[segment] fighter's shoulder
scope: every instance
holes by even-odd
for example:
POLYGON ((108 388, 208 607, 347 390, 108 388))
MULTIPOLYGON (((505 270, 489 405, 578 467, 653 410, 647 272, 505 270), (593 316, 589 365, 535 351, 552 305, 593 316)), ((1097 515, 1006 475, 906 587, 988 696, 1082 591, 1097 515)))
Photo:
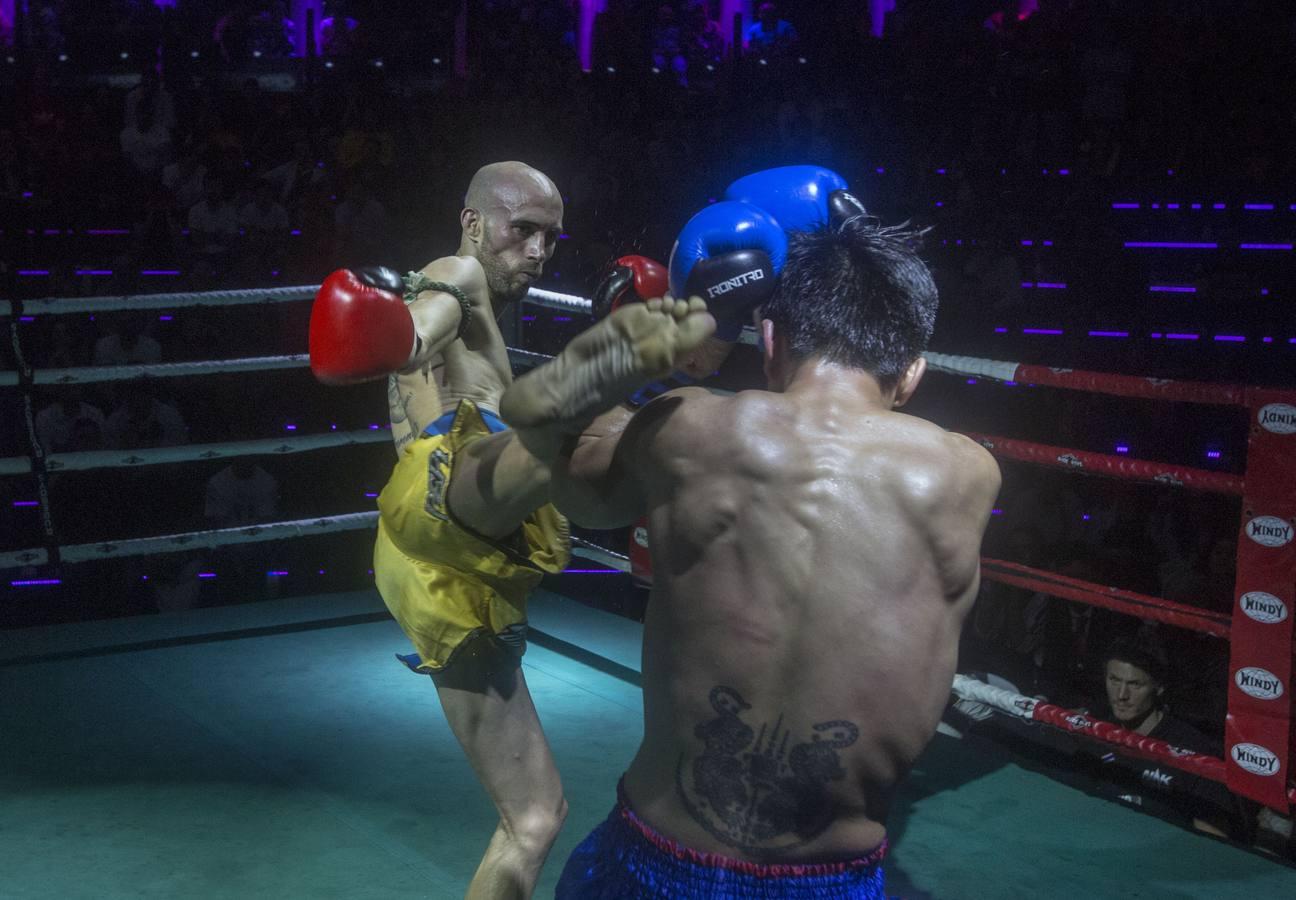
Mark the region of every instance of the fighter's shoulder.
POLYGON ((952 497, 967 499, 993 497, 999 489, 1000 479, 998 464, 990 453, 971 439, 921 419, 906 417, 907 433, 902 452, 896 454, 896 460, 906 473, 905 483, 913 487, 915 494, 928 497, 934 502, 946 502, 952 497))
POLYGON ((480 262, 475 257, 452 255, 438 258, 423 267, 420 272, 432 281, 448 282, 462 288, 467 292, 486 290, 486 275, 480 262))

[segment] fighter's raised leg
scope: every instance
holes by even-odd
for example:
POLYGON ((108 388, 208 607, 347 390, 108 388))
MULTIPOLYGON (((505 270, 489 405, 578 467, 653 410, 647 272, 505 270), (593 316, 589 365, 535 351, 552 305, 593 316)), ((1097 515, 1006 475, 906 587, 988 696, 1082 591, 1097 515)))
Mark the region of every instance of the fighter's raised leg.
POLYGON ((507 389, 501 401, 501 417, 517 430, 518 439, 541 461, 552 461, 565 439, 578 434, 600 414, 613 408, 627 395, 647 383, 671 373, 681 359, 701 345, 715 330, 715 322, 701 298, 676 299, 669 296, 625 306, 574 339, 556 358, 519 378, 507 389))

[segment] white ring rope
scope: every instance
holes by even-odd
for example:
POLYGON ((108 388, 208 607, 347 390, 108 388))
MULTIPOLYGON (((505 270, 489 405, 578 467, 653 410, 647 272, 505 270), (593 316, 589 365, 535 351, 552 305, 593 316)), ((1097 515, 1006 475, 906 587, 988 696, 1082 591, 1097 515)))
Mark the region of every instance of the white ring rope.
MULTIPOLYGON (((254 543, 377 527, 378 511, 369 511, 280 522, 116 541, 105 541, 59 547, 59 557, 62 562, 75 563, 116 558, 202 549, 213 549, 229 545, 254 543)), ((578 538, 572 538, 572 555, 599 562, 621 571, 628 571, 628 557, 578 538)), ((0 569, 39 565, 48 563, 48 553, 43 547, 0 554, 0 569)))
MULTIPOLYGON (((185 445, 129 450, 86 451, 56 454, 47 457, 45 465, 48 472, 81 471, 104 468, 124 468, 163 464, 213 461, 251 455, 285 455, 325 448, 387 442, 391 440, 390 430, 385 426, 380 428, 290 436, 256 440, 185 445)), ((0 458, 0 475, 23 474, 30 471, 30 459, 26 457, 0 458)))
MULTIPOLYGON (((303 286, 125 295, 94 297, 54 297, 21 301, 23 315, 51 315, 92 313, 123 310, 148 310, 300 301, 314 298, 320 285, 303 286)), ((531 304, 562 311, 591 313, 592 301, 578 296, 533 287, 523 301, 531 304)), ((13 304, 9 301, 0 301, 0 316, 12 315, 13 304)))

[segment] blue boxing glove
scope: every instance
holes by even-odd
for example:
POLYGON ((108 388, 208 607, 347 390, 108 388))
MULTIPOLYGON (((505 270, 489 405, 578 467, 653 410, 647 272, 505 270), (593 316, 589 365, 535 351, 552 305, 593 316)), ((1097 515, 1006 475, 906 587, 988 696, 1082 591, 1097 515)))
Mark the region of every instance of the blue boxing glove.
POLYGON ((670 287, 676 297, 701 296, 717 323, 716 337, 728 341, 736 340, 751 311, 766 301, 773 291, 776 277, 786 261, 787 239, 783 228, 766 212, 747 203, 720 202, 702 209, 686 223, 673 247, 669 264, 670 287))
POLYGON ((829 169, 808 165, 767 169, 738 179, 726 188, 725 200, 745 202, 763 209, 773 217, 785 231, 812 231, 827 225, 837 226, 850 217, 866 214, 863 204, 849 192, 846 180, 829 169))

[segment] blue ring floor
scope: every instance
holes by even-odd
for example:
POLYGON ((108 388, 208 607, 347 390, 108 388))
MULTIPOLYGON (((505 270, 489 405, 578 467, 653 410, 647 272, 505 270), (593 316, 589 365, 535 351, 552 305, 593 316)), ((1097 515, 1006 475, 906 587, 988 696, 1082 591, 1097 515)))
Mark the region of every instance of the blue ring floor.
MULTIPOLYGON (((392 657, 409 646, 373 592, 307 597, 157 616, 0 632, 0 896, 9 900, 40 898, 460 898, 497 819, 445 723, 429 679, 413 675, 392 657)), ((1001 898, 1296 898, 1296 871, 1275 861, 1085 794, 950 737, 938 735, 906 783, 892 811, 887 893, 916 900, 997 900, 1001 898)), ((638 624, 541 590, 531 603, 531 623, 538 632, 524 659, 525 674, 563 776, 571 812, 535 894, 549 898, 567 854, 609 811, 617 779, 638 745, 641 727, 638 624)))

